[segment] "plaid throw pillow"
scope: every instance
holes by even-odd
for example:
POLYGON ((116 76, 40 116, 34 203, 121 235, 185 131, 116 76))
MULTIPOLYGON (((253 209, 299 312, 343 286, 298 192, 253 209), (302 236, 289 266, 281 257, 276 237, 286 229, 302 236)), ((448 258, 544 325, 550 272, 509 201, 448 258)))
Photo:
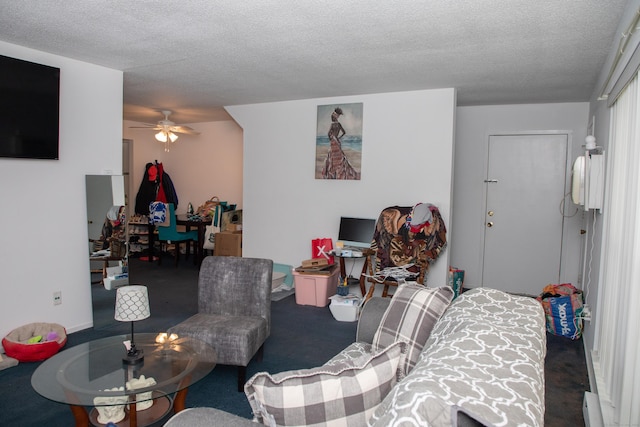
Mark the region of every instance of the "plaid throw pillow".
POLYGON ((331 426, 364 425, 387 394, 400 379, 405 357, 406 343, 397 341, 381 351, 365 355, 359 358, 332 365, 325 365, 317 368, 283 372, 272 376, 265 372, 255 374, 245 385, 245 392, 254 414, 254 420, 270 426, 331 426))
POLYGON ((405 365, 405 374, 409 373, 418 361, 421 352, 435 324, 445 311, 453 299, 453 291, 450 287, 428 288, 421 285, 403 284, 398 287, 388 307, 374 336, 372 345, 374 351, 383 348, 396 341, 403 341, 407 343, 407 359, 405 365))

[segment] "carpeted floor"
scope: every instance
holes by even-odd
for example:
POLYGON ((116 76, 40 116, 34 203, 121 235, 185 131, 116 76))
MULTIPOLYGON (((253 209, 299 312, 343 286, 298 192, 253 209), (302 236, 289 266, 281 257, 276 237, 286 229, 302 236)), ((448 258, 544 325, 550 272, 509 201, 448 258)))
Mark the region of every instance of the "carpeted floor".
MULTIPOLYGON (((272 302, 272 332, 265 346, 264 360, 260 363, 252 361, 248 368, 248 377, 259 371, 278 372, 321 365, 349 344, 355 336, 356 323, 337 322, 327 308, 296 305, 293 294, 272 302)), ((131 263, 130 284, 142 284, 148 286, 152 317, 136 323, 136 332, 157 332, 162 331, 195 313, 197 304, 197 269, 190 261, 183 260, 177 269, 168 261, 159 266, 155 263, 146 263, 133 259, 131 263)), ((545 426, 565 426, 584 425, 582 414, 582 399, 588 384, 582 341, 548 336, 545 372, 546 386, 546 405, 545 426)), ((0 371, 0 391, 4 397, 0 401, 0 425, 27 427, 31 426, 64 427, 73 426, 73 418, 68 406, 42 398, 31 388, 30 377, 40 363, 21 363, 15 367, 0 371)), ((218 365, 205 379, 190 387, 186 402, 187 407, 212 406, 248 418, 252 415, 244 394, 236 391, 236 368, 218 365)), ((130 326, 113 320, 115 291, 107 291, 100 285, 91 285, 94 294, 95 328, 69 334, 67 348, 97 338, 127 333, 130 326)))
POLYGON ((546 391, 545 402, 545 426, 581 426, 585 425, 582 409, 584 392, 590 390, 584 351, 584 345, 582 339, 573 341, 567 338, 552 335, 547 333, 547 353, 545 361, 545 387, 546 391))

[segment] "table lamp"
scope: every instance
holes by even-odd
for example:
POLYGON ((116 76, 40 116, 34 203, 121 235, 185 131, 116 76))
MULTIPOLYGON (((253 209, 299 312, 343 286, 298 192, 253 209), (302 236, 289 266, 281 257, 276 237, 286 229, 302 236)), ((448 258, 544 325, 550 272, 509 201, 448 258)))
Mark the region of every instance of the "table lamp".
POLYGON ((115 307, 115 320, 120 321, 131 321, 131 339, 127 354, 123 359, 124 364, 137 364, 143 362, 143 349, 136 349, 134 338, 134 322, 150 317, 150 311, 147 288, 140 285, 130 285, 117 288, 115 307))

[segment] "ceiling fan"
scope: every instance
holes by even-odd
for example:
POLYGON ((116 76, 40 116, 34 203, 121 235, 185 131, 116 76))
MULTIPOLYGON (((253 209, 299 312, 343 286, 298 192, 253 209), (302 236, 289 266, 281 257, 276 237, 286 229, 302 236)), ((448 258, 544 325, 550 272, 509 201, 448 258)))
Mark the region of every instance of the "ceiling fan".
POLYGON ((172 121, 169 120, 169 115, 173 112, 169 110, 163 110, 162 113, 165 117, 164 120, 157 121, 157 124, 151 124, 145 123, 144 126, 133 126, 130 128, 138 128, 151 129, 159 132, 155 134, 156 140, 165 144, 165 151, 168 152, 171 143, 173 143, 178 139, 178 135, 175 133, 182 133, 192 135, 199 135, 199 133, 190 127, 182 125, 177 125, 172 121))

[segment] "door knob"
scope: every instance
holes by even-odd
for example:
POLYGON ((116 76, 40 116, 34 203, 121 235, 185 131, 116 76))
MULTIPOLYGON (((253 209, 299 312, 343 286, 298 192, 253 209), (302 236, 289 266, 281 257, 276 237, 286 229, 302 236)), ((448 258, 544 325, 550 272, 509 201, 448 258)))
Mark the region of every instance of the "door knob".
POLYGON ((487 228, 488 226, 489 228, 493 226, 494 223, 492 222, 488 222, 487 224, 487 228))
POLYGON ((490 210, 489 212, 488 210, 488 216, 492 217, 494 215, 494 211, 490 210))

